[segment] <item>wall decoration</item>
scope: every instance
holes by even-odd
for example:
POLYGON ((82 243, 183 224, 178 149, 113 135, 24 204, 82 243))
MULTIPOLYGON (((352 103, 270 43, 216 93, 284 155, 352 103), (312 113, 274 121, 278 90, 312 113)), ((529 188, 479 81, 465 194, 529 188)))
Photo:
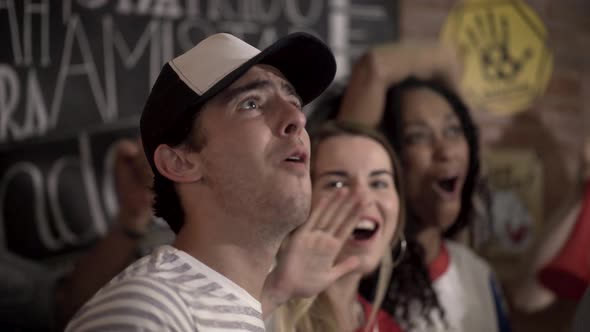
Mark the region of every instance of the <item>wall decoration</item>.
POLYGON ((502 261, 513 264, 523 257, 534 243, 539 233, 543 211, 542 207, 543 193, 543 168, 541 162, 534 150, 511 148, 493 148, 482 155, 484 172, 481 183, 475 197, 477 216, 472 226, 475 247, 487 257, 493 261, 502 261))
POLYGON ((463 61, 463 72, 461 88, 471 104, 497 114, 507 115, 527 110, 538 96, 542 95, 552 73, 553 55, 548 43, 547 32, 542 22, 532 9, 521 0, 472 0, 459 3, 450 13, 442 30, 441 39, 457 46, 463 61))

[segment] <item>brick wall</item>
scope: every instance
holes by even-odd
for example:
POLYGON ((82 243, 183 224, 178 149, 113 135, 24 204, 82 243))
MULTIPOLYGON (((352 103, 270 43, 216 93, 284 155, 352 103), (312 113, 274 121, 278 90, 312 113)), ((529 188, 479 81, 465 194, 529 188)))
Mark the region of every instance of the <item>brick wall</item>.
MULTIPOLYGON (((482 110, 474 110, 474 117, 480 126, 484 148, 496 146, 514 146, 532 148, 538 152, 544 167, 544 178, 545 186, 543 202, 545 215, 548 216, 559 207, 563 200, 579 183, 579 169, 583 143, 590 138, 589 126, 590 122, 590 1, 582 0, 525 0, 539 15, 549 34, 550 44, 554 54, 554 71, 545 94, 526 112, 510 117, 493 115, 482 110)), ((437 39, 447 16, 458 0, 400 0, 400 39, 437 39)), ((567 331, 570 319, 575 303, 560 301, 543 312, 532 315, 516 313, 514 317, 515 331, 567 331)))
MULTIPOLYGON (((586 129, 590 121, 590 16, 590 2, 582 0, 527 0, 526 2, 535 10, 544 23, 549 34, 551 46, 554 52, 554 71, 544 96, 539 100, 524 114, 512 117, 496 116, 480 110, 474 110, 474 116, 482 129, 482 136, 484 147, 500 144, 508 144, 535 148, 540 154, 546 169, 546 187, 544 201, 546 214, 550 214, 559 204, 564 190, 569 190, 577 181, 579 158, 583 143, 590 134, 586 129)), ((400 35, 402 39, 428 39, 437 38, 449 12, 458 1, 454 0, 400 0, 400 35)))

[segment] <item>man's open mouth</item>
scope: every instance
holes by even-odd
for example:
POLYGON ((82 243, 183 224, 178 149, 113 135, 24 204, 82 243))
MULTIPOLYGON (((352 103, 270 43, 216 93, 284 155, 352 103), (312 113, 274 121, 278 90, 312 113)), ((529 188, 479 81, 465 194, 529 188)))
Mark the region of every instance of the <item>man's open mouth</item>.
POLYGON ((305 163, 307 159, 307 155, 303 152, 295 152, 289 156, 284 160, 288 162, 299 163, 305 163))

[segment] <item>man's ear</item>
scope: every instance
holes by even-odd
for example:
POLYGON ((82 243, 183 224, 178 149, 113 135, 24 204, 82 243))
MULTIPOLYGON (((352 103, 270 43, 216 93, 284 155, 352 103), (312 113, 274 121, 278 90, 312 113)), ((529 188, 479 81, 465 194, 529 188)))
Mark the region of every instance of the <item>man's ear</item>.
POLYGON ((174 182, 181 183, 188 183, 200 181, 202 177, 202 167, 199 154, 196 152, 181 146, 179 147, 171 147, 166 144, 160 144, 156 149, 154 153, 154 162, 156 167, 161 174, 174 182))

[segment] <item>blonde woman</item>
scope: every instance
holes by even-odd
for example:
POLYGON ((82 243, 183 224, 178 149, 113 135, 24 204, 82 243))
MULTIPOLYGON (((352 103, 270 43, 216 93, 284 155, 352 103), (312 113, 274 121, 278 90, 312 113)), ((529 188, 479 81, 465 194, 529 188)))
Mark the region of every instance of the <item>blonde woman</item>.
MULTIPOLYGON (((313 190, 312 199, 316 212, 322 202, 334 195, 354 195, 362 201, 362 210, 357 215, 354 227, 348 234, 335 258, 335 264, 353 259, 357 262, 354 271, 342 276, 329 285, 327 289, 314 298, 306 300, 292 300, 278 309, 271 321, 268 331, 303 332, 320 331, 324 332, 363 331, 400 331, 398 325, 384 312, 379 309, 379 304, 382 300, 393 268, 392 251, 400 245, 400 235, 403 231, 403 197, 399 191, 401 187, 397 159, 386 140, 375 130, 353 124, 328 122, 312 135, 312 152, 311 169, 313 190), (358 295, 358 289, 361 279, 375 272, 378 268, 379 286, 373 305, 358 295)), ((294 246, 286 244, 292 250, 297 250, 294 246)), ((328 211, 324 213, 337 213, 337 211, 328 211)))

